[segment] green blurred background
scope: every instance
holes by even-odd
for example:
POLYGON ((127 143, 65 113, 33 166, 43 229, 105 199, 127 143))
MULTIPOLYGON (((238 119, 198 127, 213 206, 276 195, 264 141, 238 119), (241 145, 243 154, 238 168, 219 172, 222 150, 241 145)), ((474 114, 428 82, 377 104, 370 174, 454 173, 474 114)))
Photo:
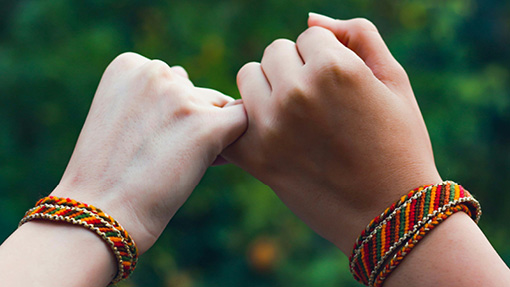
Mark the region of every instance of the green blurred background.
MULTIPOLYGON (((314 11, 338 18, 367 17, 376 24, 395 56, 408 71, 429 130, 434 147, 438 167, 443 178, 456 180, 472 191, 482 203, 484 213, 480 225, 505 261, 510 264, 509 226, 510 214, 509 168, 510 164, 510 2, 493 0, 413 1, 369 0, 319 0, 283 1, 279 0, 181 1, 146 0, 67 1, 61 0, 16 1, 0 0, 0 243, 13 231, 23 214, 38 198, 47 194, 56 186, 70 156, 103 70, 115 56, 124 51, 132 51, 186 67, 196 85, 214 88, 239 98, 235 83, 236 73, 245 62, 260 60, 264 47, 277 38, 295 39, 306 27, 307 12, 314 11)), ((284 206, 269 189, 235 166, 212 167, 189 200, 174 218, 155 246, 143 256, 135 274, 120 286, 359 286, 352 278, 347 267, 347 258, 329 243, 315 235, 284 206)))

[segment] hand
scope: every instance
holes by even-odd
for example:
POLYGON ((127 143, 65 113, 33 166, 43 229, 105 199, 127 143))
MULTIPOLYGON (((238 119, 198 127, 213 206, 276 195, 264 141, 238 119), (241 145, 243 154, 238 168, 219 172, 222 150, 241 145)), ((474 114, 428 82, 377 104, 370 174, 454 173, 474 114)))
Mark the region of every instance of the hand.
POLYGON ((52 195, 72 198, 95 206, 104 210, 123 225, 137 243, 140 253, 146 251, 157 239, 171 218, 188 197, 205 172, 222 150, 240 136, 246 130, 246 115, 242 104, 235 104, 232 98, 213 90, 195 87, 188 78, 184 69, 180 67, 171 67, 157 59, 152 61, 136 54, 126 53, 118 57, 109 65, 102 78, 74 152, 60 183, 52 195))
POLYGON ((266 48, 261 63, 248 63, 238 73, 238 85, 249 119, 249 126, 245 134, 223 153, 224 157, 243 168, 273 189, 288 207, 318 233, 334 243, 348 255, 355 240, 367 223, 403 194, 423 184, 438 183, 441 179, 436 169, 428 134, 405 71, 391 55, 373 24, 361 19, 341 21, 313 14, 309 18, 309 28, 300 35, 295 43, 288 40, 276 40, 266 48))

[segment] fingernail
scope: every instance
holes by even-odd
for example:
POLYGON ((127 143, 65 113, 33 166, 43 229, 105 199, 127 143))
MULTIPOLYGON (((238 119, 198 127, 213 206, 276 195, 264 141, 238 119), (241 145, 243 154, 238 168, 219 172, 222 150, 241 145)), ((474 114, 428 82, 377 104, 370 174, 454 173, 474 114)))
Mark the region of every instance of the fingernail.
POLYGON ((241 99, 237 99, 237 100, 229 102, 223 106, 224 108, 237 105, 243 104, 243 100, 241 99))
POLYGON ((320 16, 320 14, 313 12, 309 12, 308 15, 310 17, 315 17, 320 16))
POLYGON ((315 18, 327 20, 334 20, 334 19, 324 15, 312 12, 309 12, 309 17, 311 18, 315 18))

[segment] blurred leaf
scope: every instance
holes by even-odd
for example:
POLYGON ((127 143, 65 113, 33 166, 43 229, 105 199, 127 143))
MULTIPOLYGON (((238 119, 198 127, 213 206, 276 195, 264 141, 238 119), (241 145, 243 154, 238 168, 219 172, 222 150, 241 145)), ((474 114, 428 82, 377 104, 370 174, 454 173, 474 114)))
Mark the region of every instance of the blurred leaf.
MULTIPOLYGON (((510 230, 503 228, 510 219, 510 193, 501 187, 510 186, 510 89, 509 84, 510 50, 510 1, 453 0, 449 1, 410 0, 400 1, 381 0, 305 1, 254 0, 228 1, 193 0, 189 1, 138 0, 108 1, 23 0, 19 1, 3 1, 0 11, 0 197, 0 242, 10 234, 25 211, 40 197, 50 192, 58 182, 72 151, 102 73, 114 57, 125 51, 133 51, 185 67, 196 85, 213 88, 239 98, 235 80, 237 72, 247 61, 260 61, 265 47, 277 38, 295 39, 306 27, 307 12, 313 11, 337 18, 367 17, 375 23, 395 56, 407 70, 431 135, 438 167, 443 177, 459 181, 479 198, 484 208, 481 226, 504 260, 510 264, 510 249, 506 243, 510 230)), ((145 254, 132 278, 118 286, 322 286, 358 286, 348 271, 346 257, 331 244, 320 238, 286 208, 269 188, 232 165, 210 169, 191 197, 174 218, 155 246, 145 254)))

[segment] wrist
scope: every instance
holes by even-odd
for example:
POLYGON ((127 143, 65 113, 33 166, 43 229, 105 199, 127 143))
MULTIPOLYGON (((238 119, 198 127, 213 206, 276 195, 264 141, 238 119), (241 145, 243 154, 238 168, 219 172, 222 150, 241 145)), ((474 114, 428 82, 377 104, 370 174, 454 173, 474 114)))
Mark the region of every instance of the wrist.
POLYGON ((349 258, 351 271, 357 280, 370 286, 381 286, 385 280, 404 258, 428 233, 452 215, 460 211, 470 215, 473 221, 478 222, 481 214, 480 204, 472 197, 470 193, 461 186, 451 181, 446 181, 440 184, 421 186, 412 190, 393 203, 380 214, 373 219, 361 233, 354 244, 354 248, 349 258))
POLYGON ((102 239, 109 247, 117 262, 117 270, 116 275, 112 282, 114 284, 128 277, 134 270, 137 262, 138 254, 137 246, 130 235, 127 232, 118 222, 105 212, 95 206, 67 198, 52 196, 48 196, 39 200, 34 207, 27 211, 24 217, 20 222, 20 226, 32 221, 39 220, 50 221, 59 224, 65 224, 79 226, 90 231, 102 239))
POLYGON ((0 246, 0 277, 6 286, 55 286, 57 278, 69 278, 65 286, 106 286, 114 277, 117 271, 117 263, 111 251, 101 238, 88 230, 78 226, 42 221, 31 221, 21 226, 0 246))
POLYGON ((410 174, 404 174, 403 170, 401 176, 399 172, 392 173, 396 176, 372 185, 357 189, 355 193, 360 194, 356 200, 346 201, 344 208, 350 216, 343 216, 344 220, 340 221, 344 224, 343 232, 338 233, 333 242, 338 247, 347 255, 349 256, 352 251, 352 247, 357 238, 360 234, 372 220, 408 192, 420 186, 435 184, 439 184, 443 181, 435 168, 428 171, 415 171, 410 174))
POLYGON ((472 219, 465 212, 458 212, 447 219, 428 234, 405 258, 399 266, 384 282, 384 286, 392 287, 401 286, 410 286, 409 282, 413 282, 413 286, 419 287, 424 286, 506 286, 510 280, 510 270, 472 219))
POLYGON ((122 228, 126 230, 138 247, 138 253, 142 254, 156 241, 157 237, 146 231, 145 225, 139 219, 138 210, 134 209, 132 203, 125 198, 118 196, 119 192, 105 190, 90 190, 78 187, 71 188, 60 183, 49 195, 62 198, 68 198, 100 209, 119 223, 122 228))

